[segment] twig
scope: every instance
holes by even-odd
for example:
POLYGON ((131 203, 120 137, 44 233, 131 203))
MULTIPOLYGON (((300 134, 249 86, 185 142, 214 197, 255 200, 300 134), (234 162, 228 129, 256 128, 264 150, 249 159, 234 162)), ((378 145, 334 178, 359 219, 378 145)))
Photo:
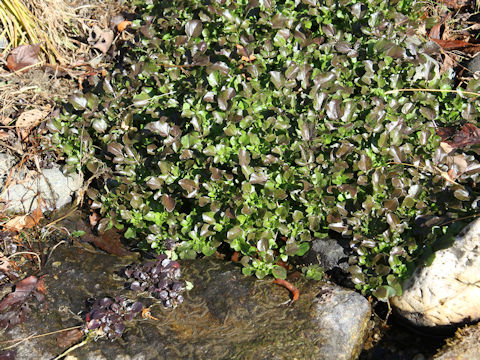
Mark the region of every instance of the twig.
MULTIPOLYGON (((3 348, 2 351, 5 350, 7 350, 15 347, 22 343, 31 339, 35 337, 35 333, 25 338, 20 340, 16 343, 7 347, 3 348)), ((12 340, 10 341, 14 341, 16 340, 12 340)))
POLYGON ((37 335, 33 335, 33 334, 25 338, 19 339, 14 339, 10 340, 0 341, 0 344, 7 344, 7 343, 23 341, 31 339, 43 337, 56 334, 58 333, 81 328, 83 327, 83 325, 79 325, 77 326, 71 327, 54 331, 37 335))
MULTIPOLYGON (((67 242, 65 240, 61 240, 63 241, 58 242, 51 250, 49 253, 47 258, 45 264, 50 260, 51 256, 56 248, 62 244, 67 242)), ((68 233, 68 230, 67 231, 68 233)))
POLYGON ((455 219, 450 220, 445 222, 438 226, 444 226, 451 223, 462 220, 470 219, 473 218, 480 217, 480 214, 475 214, 473 215, 462 217, 455 219))
POLYGON ((9 260, 14 257, 18 255, 22 255, 26 254, 31 255, 35 255, 37 258, 38 262, 39 270, 41 270, 41 261, 40 257, 37 253, 28 251, 24 251, 22 252, 17 252, 13 254, 8 257, 9 260))
POLYGON ((464 90, 448 89, 430 89, 422 88, 424 89, 410 88, 403 88, 405 89, 400 89, 390 90, 385 92, 385 95, 388 95, 393 94, 399 92, 438 92, 455 93, 460 95, 464 94, 469 95, 480 96, 480 93, 473 92, 464 90))
POLYGON ((20 69, 10 73, 6 74, 5 75, 0 73, 0 77, 5 78, 6 78, 19 75, 20 74, 25 71, 38 66, 44 65, 45 61, 42 60, 34 64, 26 66, 20 69))
MULTIPOLYGON (((436 165, 432 165, 433 169, 436 170, 443 179, 450 183, 463 187, 463 185, 458 183, 451 178, 448 173, 442 170, 437 166, 436 165)), ((421 170, 429 172, 430 174, 434 173, 428 169, 426 165, 418 165, 400 162, 387 162, 385 165, 400 165, 413 167, 418 169, 421 170)), ((375 167, 375 170, 384 167, 384 165, 382 165, 375 167)))
POLYGON ((84 339, 82 342, 75 345, 71 347, 55 358, 54 360, 58 360, 64 357, 68 354, 76 349, 81 347, 85 345, 89 340, 89 338, 84 339))

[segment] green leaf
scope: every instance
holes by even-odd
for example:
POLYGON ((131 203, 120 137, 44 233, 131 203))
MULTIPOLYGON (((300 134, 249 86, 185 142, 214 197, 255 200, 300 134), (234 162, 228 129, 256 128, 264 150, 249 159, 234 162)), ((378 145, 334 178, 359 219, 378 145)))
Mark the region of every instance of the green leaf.
POLYGON ((299 244, 298 250, 295 255, 299 256, 303 256, 310 248, 310 245, 308 243, 304 242, 299 244))
POLYGON ((287 273, 286 269, 283 267, 277 265, 272 268, 272 274, 275 278, 286 279, 287 273))
POLYGON ((131 227, 129 227, 124 234, 124 237, 127 239, 132 239, 136 237, 136 231, 131 227))

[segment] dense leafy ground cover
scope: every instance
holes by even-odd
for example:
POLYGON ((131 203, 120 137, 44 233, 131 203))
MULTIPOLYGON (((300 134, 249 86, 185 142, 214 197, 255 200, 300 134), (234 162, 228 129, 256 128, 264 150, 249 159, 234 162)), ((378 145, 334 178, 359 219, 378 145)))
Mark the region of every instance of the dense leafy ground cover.
MULTIPOLYGON (((135 20, 131 30, 136 36, 116 50, 116 64, 105 78, 91 78, 83 93, 74 94, 58 119, 49 122, 51 142, 66 154, 66 169, 84 171, 87 177, 103 171, 104 182, 86 193, 103 216, 102 229, 113 226, 125 229, 125 237, 138 240, 140 245, 181 259, 214 254, 222 244, 242 254, 243 273, 284 278, 287 271, 276 263, 306 253, 313 238, 350 239, 350 273, 358 289, 384 299, 401 292, 400 279, 408 275, 417 260, 430 253, 440 238, 449 236, 442 224, 470 213, 476 207, 478 167, 475 150, 453 156, 440 148, 440 137, 436 135, 436 126, 459 125, 474 118, 478 103, 459 94, 427 92, 386 92, 393 89, 410 88, 452 89, 453 83, 447 74, 441 75, 438 63, 429 54, 423 40, 416 35, 417 23, 408 16, 416 12, 416 5, 406 1, 226 0, 210 1, 188 0, 147 2, 138 5, 143 17, 135 20)), ((479 83, 471 80, 468 90, 475 91, 479 83)))

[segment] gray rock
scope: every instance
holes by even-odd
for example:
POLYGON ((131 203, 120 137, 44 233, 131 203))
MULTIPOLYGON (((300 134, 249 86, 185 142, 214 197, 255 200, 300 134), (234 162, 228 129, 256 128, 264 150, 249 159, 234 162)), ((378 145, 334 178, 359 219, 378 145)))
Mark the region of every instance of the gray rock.
POLYGON ((10 171, 14 163, 15 158, 11 155, 7 153, 0 153, 0 182, 1 180, 3 184, 3 182, 10 171))
POLYGON ((313 305, 313 320, 317 325, 319 329, 329 329, 330 334, 320 346, 321 352, 324 359, 354 359, 359 356, 363 346, 363 342, 368 331, 370 324, 371 308, 369 302, 364 297, 357 293, 336 286, 328 285, 322 285, 313 305))
POLYGON ((433 358, 437 360, 480 360, 480 345, 479 341, 480 337, 480 326, 478 325, 470 326, 464 328, 458 329, 454 337, 446 340, 446 344, 433 358))
POLYGON ((416 325, 423 326, 442 326, 455 325, 470 321, 480 320, 480 289, 478 285, 480 281, 480 219, 468 225, 455 239, 452 247, 435 252, 435 258, 430 266, 417 268, 411 278, 405 281, 403 285, 404 290, 402 295, 392 299, 392 303, 401 315, 416 325))
POLYGON ((301 262, 305 264, 318 264, 326 270, 332 269, 336 267, 346 271, 348 267, 347 261, 347 256, 339 241, 331 239, 316 239, 311 242, 311 249, 301 258, 301 262))
POLYGON ((470 60, 467 65, 468 70, 469 70, 473 73, 480 71, 480 56, 477 55, 470 60))
MULTIPOLYGON (((356 359, 362 348, 370 316, 370 307, 368 301, 355 292, 324 283, 302 279, 294 283, 300 291, 300 297, 294 304, 288 304, 289 291, 272 283, 272 279, 259 280, 242 275, 239 267, 232 264, 210 259, 193 260, 181 263, 182 276, 194 284, 194 288, 185 294, 185 301, 175 309, 164 309, 158 305, 151 306, 151 314, 159 320, 137 320, 130 325, 119 340, 112 342, 104 340, 93 341, 69 354, 79 359, 145 359, 287 359, 356 359)), ((122 293, 132 300, 136 295, 124 289, 124 281, 113 274, 125 265, 125 260, 106 254, 91 253, 79 248, 58 247, 54 252, 53 258, 44 269, 48 308, 34 306, 27 322, 10 331, 0 335, 0 341, 16 338, 22 338, 32 333, 38 334, 77 325, 83 322, 77 314, 86 309, 85 299, 122 293)), ((55 335, 23 342, 16 347, 23 360, 36 359, 50 359, 62 352, 55 342, 55 335)), ((147 298, 142 300, 148 307, 152 300, 147 298)))
MULTIPOLYGON (((82 186, 82 177, 78 174, 64 175, 59 168, 54 168, 50 169, 43 169, 41 173, 30 171, 21 170, 10 182, 7 188, 0 197, 0 200, 6 205, 4 210, 8 213, 15 213, 19 214, 28 213, 32 211, 38 207, 38 199, 40 198, 44 201, 43 210, 51 210, 58 209, 70 203, 74 194, 82 186)), ((4 170, 1 166, 2 162, 0 162, 0 170, 4 170)), ((5 172, 8 174, 9 169, 5 172)))

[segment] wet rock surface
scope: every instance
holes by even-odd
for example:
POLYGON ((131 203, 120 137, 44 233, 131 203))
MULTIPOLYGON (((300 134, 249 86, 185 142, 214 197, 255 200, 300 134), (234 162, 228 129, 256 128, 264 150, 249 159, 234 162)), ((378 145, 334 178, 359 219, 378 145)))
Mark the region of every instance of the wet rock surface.
POLYGON ((448 326, 473 321, 480 319, 480 289, 478 285, 480 281, 480 220, 476 220, 469 225, 455 238, 455 242, 450 248, 442 250, 436 252, 434 260, 430 266, 417 268, 412 276, 403 285, 403 295, 392 299, 392 303, 396 308, 398 313, 417 326, 448 326))
MULTIPOLYGON (((153 299, 140 299, 147 306, 151 305, 151 315, 157 319, 136 319, 125 331, 122 338, 113 342, 102 339, 94 341, 68 354, 78 359, 282 359, 288 358, 307 359, 356 359, 362 348, 370 317, 370 306, 367 300, 355 292, 324 283, 302 279, 294 283, 300 291, 300 298, 294 304, 289 304, 290 294, 286 289, 273 284, 271 279, 261 280, 243 276, 238 266, 209 258, 181 263, 182 277, 194 284, 194 288, 184 294, 186 300, 175 309, 167 309, 153 303, 153 299)), ((27 322, 2 335, 0 340, 17 339, 83 324, 84 320, 80 314, 87 312, 86 299, 123 294, 129 298, 135 298, 133 292, 125 290, 125 280, 115 274, 133 260, 71 247, 60 247, 55 250, 51 261, 44 267, 47 304, 34 308, 27 322)), ((55 335, 28 340, 17 346, 17 359, 51 359, 65 350, 58 347, 55 335)))
POLYGON ((13 172, 13 157, 7 154, 0 154, 0 184, 3 188, 8 177, 10 177, 8 185, 4 192, 0 195, 0 201, 6 204, 4 211, 11 213, 21 214, 28 213, 37 208, 39 198, 43 199, 43 209, 53 210, 61 208, 70 203, 75 192, 79 189, 82 184, 81 176, 77 174, 64 175, 58 167, 48 169, 44 169, 40 172, 23 169, 13 172))

